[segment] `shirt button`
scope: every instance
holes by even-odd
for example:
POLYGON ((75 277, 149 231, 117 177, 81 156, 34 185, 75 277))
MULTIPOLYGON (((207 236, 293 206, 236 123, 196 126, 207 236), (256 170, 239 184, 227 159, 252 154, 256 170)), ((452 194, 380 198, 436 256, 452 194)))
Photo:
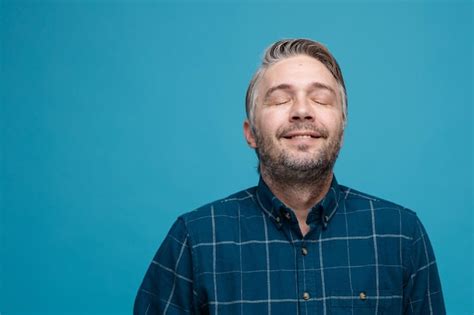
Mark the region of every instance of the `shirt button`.
POLYGON ((308 252, 307 248, 303 247, 302 246, 301 252, 302 250, 302 255, 306 256, 308 253, 308 252))
POLYGON ((280 220, 280 217, 276 217, 276 221, 279 222, 280 222, 281 218, 280 220))
POLYGON ((366 300, 367 298, 367 296, 365 292, 360 292, 359 297, 360 300, 366 300))
POLYGON ((310 296, 308 292, 304 292, 303 295, 303 299, 305 300, 309 300, 310 298, 310 296))
POLYGON ((290 220, 291 218, 291 216, 289 212, 286 212, 285 215, 286 219, 290 220))

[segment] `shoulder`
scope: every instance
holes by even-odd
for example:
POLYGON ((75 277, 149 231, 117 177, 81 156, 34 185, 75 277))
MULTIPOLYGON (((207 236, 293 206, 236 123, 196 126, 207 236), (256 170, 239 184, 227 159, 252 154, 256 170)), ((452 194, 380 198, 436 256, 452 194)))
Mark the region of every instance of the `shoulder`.
POLYGON ((183 214, 179 217, 187 223, 209 217, 214 216, 236 215, 239 209, 240 208, 250 205, 254 203, 254 199, 256 187, 251 187, 232 194, 224 198, 220 199, 214 201, 201 206, 189 212, 183 214))
POLYGON ((346 208, 348 212, 351 211, 374 210, 376 211, 387 210, 397 211, 409 216, 416 216, 416 212, 404 206, 389 200, 372 195, 346 186, 340 185, 341 193, 342 197, 346 204, 346 208))
POLYGON ((224 227, 232 229, 236 222, 242 218, 250 217, 261 216, 260 211, 257 205, 255 197, 256 187, 251 187, 232 194, 224 198, 216 200, 201 206, 194 210, 183 214, 178 218, 186 227, 191 234, 206 232, 218 225, 220 230, 224 227))
POLYGON ((391 233, 401 233, 411 238, 420 224, 419 219, 415 211, 395 202, 345 186, 340 185, 341 193, 341 199, 344 200, 343 214, 360 219, 365 218, 369 221, 374 223, 374 227, 381 231, 385 231, 391 233))

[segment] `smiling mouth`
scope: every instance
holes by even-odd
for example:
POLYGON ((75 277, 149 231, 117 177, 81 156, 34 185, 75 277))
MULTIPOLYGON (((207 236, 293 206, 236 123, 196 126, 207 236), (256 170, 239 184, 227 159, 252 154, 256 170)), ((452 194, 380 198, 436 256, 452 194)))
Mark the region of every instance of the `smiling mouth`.
POLYGON ((289 133, 282 136, 283 138, 288 139, 316 139, 321 138, 321 135, 318 133, 314 132, 304 133, 299 132, 295 132, 293 133, 289 133))

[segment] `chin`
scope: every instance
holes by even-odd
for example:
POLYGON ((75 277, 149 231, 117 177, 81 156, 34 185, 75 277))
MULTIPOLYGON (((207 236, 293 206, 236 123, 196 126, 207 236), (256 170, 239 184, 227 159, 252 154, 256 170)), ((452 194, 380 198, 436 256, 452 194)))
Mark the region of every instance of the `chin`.
POLYGON ((322 163, 323 159, 320 157, 311 156, 311 157, 304 158, 300 157, 287 157, 285 160, 285 164, 293 168, 310 169, 314 168, 315 167, 319 167, 322 163))

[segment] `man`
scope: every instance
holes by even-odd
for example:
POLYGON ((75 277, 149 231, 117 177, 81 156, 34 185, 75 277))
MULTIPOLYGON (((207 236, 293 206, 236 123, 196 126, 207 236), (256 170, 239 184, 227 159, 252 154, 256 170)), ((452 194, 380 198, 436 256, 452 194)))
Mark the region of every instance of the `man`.
POLYGON ((249 146, 256 150, 259 161, 260 180, 258 185, 202 207, 178 218, 154 258, 146 274, 135 301, 134 314, 434 314, 446 314, 435 258, 427 235, 415 213, 401 206, 338 184, 333 174, 333 168, 341 146, 347 115, 347 101, 343 76, 335 59, 322 44, 306 39, 276 41, 266 52, 261 66, 249 84, 246 101, 247 119, 244 123, 244 133, 249 146))

